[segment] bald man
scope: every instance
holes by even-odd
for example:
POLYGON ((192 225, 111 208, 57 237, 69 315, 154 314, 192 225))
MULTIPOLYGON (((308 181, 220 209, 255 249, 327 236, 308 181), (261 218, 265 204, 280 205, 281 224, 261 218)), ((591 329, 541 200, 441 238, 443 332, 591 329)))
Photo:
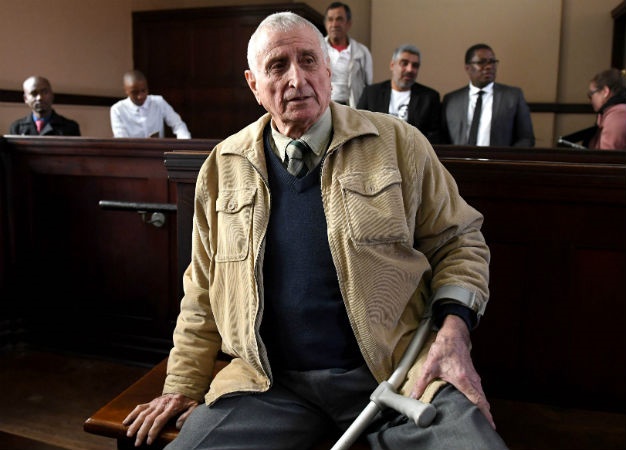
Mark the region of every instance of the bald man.
POLYGON ((24 118, 14 121, 10 127, 10 134, 19 135, 48 136, 54 135, 65 136, 80 136, 80 129, 77 122, 57 114, 52 107, 54 99, 54 94, 49 80, 41 76, 31 76, 23 82, 23 96, 25 104, 31 109, 31 113, 24 118))
POLYGON ((148 138, 153 137, 164 137, 164 122, 170 127, 178 139, 190 139, 191 135, 185 123, 168 102, 161 95, 149 95, 147 79, 143 73, 137 70, 133 70, 124 74, 123 79, 124 90, 127 98, 119 101, 111 107, 110 114, 111 125, 114 137, 148 138))

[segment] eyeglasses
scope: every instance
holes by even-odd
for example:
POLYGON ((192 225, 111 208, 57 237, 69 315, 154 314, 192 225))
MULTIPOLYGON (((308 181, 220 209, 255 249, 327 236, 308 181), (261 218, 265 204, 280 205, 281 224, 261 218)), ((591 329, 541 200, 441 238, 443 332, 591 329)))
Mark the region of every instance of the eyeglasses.
POLYGON ((600 88, 596 88, 598 89, 592 90, 587 92, 587 96, 590 101, 592 97, 595 93, 596 93, 602 90, 600 88))
POLYGON ((497 66, 499 62, 499 60, 495 59, 480 59, 482 60, 474 61, 470 61, 470 64, 474 64, 482 68, 491 65, 497 66))

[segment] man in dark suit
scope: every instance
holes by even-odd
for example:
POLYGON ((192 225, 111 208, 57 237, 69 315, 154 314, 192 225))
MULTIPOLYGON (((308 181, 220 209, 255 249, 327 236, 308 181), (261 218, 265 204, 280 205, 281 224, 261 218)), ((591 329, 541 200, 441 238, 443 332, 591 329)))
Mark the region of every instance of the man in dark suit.
POLYGON ((357 105, 357 109, 364 109, 392 114, 404 120, 418 128, 432 143, 438 142, 441 106, 440 95, 436 90, 416 82, 416 80, 421 62, 421 52, 413 45, 405 44, 394 50, 390 64, 391 79, 365 87, 357 105))
POLYGON ((78 123, 70 119, 64 117, 56 113, 52 107, 54 96, 50 83, 46 78, 39 76, 31 76, 23 82, 24 101, 31 109, 31 113, 24 118, 16 120, 10 127, 10 134, 23 135, 51 135, 80 136, 80 131, 78 123))
POLYGON ((465 56, 465 70, 470 80, 469 85, 444 95, 442 105, 442 120, 441 133, 442 143, 460 145, 532 147, 535 143, 533 127, 528 106, 521 88, 495 83, 498 62, 492 49, 487 44, 476 44, 468 49, 465 56), (475 127, 472 126, 475 108, 480 111, 476 116, 475 127), (473 127, 475 132, 471 132, 473 127))

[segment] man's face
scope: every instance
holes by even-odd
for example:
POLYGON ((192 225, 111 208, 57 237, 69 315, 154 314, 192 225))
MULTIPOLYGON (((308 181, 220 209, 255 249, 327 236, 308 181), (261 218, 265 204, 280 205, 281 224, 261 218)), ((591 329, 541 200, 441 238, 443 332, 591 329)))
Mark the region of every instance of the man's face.
POLYGON ((324 20, 325 28, 331 42, 336 43, 340 43, 347 42, 347 38, 351 25, 351 21, 348 21, 346 11, 342 6, 338 8, 330 9, 327 13, 324 20))
POLYGON ((399 91, 404 91, 409 90, 416 80, 420 65, 420 61, 419 56, 408 52, 402 52, 396 60, 392 60, 390 64, 392 88, 399 91))
POLYGON ((130 98, 133 103, 138 106, 142 106, 147 98, 148 92, 147 82, 145 80, 137 81, 136 80, 131 82, 124 82, 124 86, 125 94, 130 98))
POLYGON ((23 84, 24 94, 24 101, 38 117, 46 116, 51 112, 54 96, 49 83, 44 80, 34 78, 30 78, 23 84))
POLYGON ((484 87, 495 80, 497 69, 497 61, 493 52, 488 49, 479 49, 475 51, 470 64, 465 64, 465 69, 472 84, 477 87, 480 88, 484 87))
POLYGON ((267 31, 258 38, 255 73, 247 69, 245 75, 249 86, 259 103, 270 113, 277 128, 280 132, 292 138, 298 138, 318 120, 330 104, 331 84, 331 72, 321 48, 319 39, 315 32, 305 25, 289 32, 267 31))

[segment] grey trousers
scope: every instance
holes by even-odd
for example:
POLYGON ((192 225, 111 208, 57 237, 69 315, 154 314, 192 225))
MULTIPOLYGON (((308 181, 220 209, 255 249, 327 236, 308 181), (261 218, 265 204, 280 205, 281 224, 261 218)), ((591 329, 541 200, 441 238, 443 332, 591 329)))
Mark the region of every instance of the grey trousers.
MULTIPOLYGON (((165 450, 304 450, 310 448, 322 438, 337 430, 339 434, 346 429, 369 402, 369 396, 378 385, 367 368, 364 366, 353 370, 324 370, 301 372, 283 372, 276 374, 274 386, 267 393, 236 395, 221 399, 211 406, 199 405, 186 420, 177 438, 167 446, 165 450)), ((430 427, 422 428, 390 408, 381 412, 364 433, 372 449, 379 450, 434 449, 494 450, 507 448, 500 436, 492 428, 483 415, 466 397, 452 386, 447 384, 435 397, 433 404, 437 410, 437 415, 430 427)))

